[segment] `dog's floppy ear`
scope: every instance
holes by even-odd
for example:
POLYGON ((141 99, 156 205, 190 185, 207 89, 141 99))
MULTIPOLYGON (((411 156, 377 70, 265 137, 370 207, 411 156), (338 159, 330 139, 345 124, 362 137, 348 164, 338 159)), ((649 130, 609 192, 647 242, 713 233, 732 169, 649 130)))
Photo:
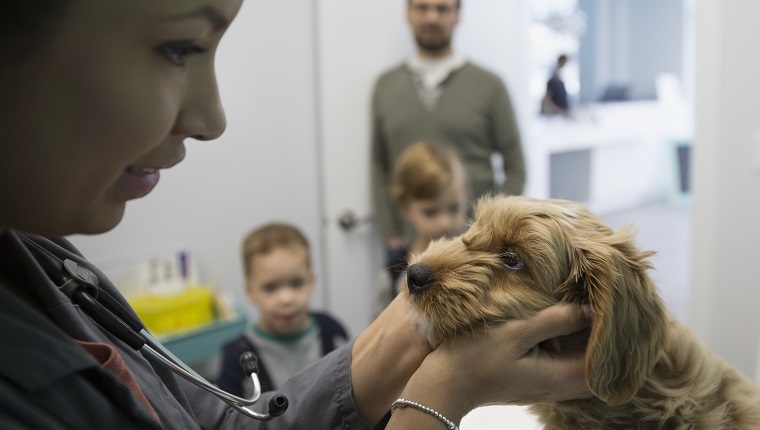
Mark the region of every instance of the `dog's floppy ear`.
POLYGON ((587 349, 586 378, 592 392, 600 399, 611 405, 618 405, 628 402, 640 388, 645 378, 652 370, 664 346, 667 319, 664 306, 653 283, 647 273, 651 266, 646 260, 653 252, 641 252, 634 246, 633 233, 626 228, 614 234, 610 229, 597 229, 586 238, 582 232, 574 241, 575 251, 571 279, 580 283, 593 311, 591 331, 587 349))

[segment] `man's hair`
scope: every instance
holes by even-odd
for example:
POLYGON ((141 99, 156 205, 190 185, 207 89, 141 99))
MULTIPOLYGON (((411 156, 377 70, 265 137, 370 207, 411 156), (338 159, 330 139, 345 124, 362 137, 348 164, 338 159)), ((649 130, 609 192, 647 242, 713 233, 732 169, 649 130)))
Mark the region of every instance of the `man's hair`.
POLYGON ((249 277, 251 273, 252 260, 256 255, 267 254, 277 249, 287 248, 288 249, 303 249, 306 254, 306 260, 307 266, 311 267, 310 258, 310 250, 308 241, 301 231, 295 227, 284 223, 270 223, 255 229, 246 236, 242 244, 242 257, 245 277, 249 277))
MULTIPOLYGON (((457 10, 461 9, 461 0, 456 0, 456 8, 457 10)), ((413 0, 407 0, 407 4, 409 8, 412 4, 413 0)))
POLYGON ((0 48, 7 61, 21 61, 45 44, 50 42, 55 36, 57 25, 65 13, 69 2, 65 0, 0 0, 0 48))
POLYGON ((429 200, 437 198, 444 189, 452 184, 458 179, 457 175, 466 176, 459 157, 453 149, 441 147, 427 142, 418 142, 406 148, 399 157, 395 164, 390 190, 392 196, 400 207, 404 207, 410 200, 429 200))

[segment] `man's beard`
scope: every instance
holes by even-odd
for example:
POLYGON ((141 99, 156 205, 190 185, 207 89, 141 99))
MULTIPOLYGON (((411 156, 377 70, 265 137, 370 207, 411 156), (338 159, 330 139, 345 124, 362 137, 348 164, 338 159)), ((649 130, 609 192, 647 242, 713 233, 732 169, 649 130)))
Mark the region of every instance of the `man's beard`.
POLYGON ((416 45, 421 49, 428 52, 433 53, 439 53, 447 50, 451 45, 451 37, 442 37, 438 39, 432 40, 425 40, 415 35, 416 45))

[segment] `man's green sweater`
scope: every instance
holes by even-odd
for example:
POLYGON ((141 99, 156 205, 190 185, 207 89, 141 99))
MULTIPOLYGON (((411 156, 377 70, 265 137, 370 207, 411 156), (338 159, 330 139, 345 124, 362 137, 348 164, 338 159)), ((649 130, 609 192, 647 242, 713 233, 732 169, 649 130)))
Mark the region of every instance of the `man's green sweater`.
POLYGON ((376 84, 372 101, 372 146, 371 153, 372 189, 377 225, 384 239, 404 236, 404 225, 398 209, 389 193, 389 186, 395 161, 406 147, 415 142, 422 141, 453 147, 459 154, 468 171, 473 201, 482 195, 496 191, 514 195, 521 194, 525 180, 525 167, 517 123, 507 90, 499 77, 469 62, 450 74, 442 84, 442 94, 432 109, 426 107, 420 100, 413 72, 403 64, 381 75, 376 84), (495 188, 491 157, 492 153, 502 153, 506 180, 499 190, 495 188))

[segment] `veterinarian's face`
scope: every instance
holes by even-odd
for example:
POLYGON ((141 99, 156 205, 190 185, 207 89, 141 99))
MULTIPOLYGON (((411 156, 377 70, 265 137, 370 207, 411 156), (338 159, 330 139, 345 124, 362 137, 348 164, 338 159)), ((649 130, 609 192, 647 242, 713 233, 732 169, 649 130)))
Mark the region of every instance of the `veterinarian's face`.
POLYGON ((204 140, 217 138, 225 127, 214 71, 214 57, 217 45, 229 23, 236 15, 243 0, 122 1, 70 0, 62 17, 52 27, 53 36, 18 62, 0 65, 0 128, 5 136, 0 141, 0 200, 14 211, 1 211, 0 224, 50 235, 102 232, 115 226, 121 220, 127 201, 147 195, 159 181, 159 171, 179 163, 185 156, 184 140, 189 137, 204 140))
POLYGON ((409 200, 402 211, 408 222, 413 225, 418 236, 430 240, 455 235, 461 233, 465 222, 465 202, 460 197, 459 193, 454 190, 447 190, 436 199, 432 200, 409 200))
POLYGON ((407 9, 407 19, 412 29, 418 47, 431 53, 444 53, 450 48, 453 31, 459 20, 459 12, 456 0, 411 0, 407 9))
POLYGON ((256 254, 252 256, 251 273, 247 281, 247 291, 249 300, 257 306, 259 311, 259 327, 268 333, 280 336, 287 336, 296 334, 307 328, 310 324, 309 309, 309 303, 314 287, 314 276, 309 267, 306 250, 299 248, 289 248, 281 247, 264 254, 256 254))

